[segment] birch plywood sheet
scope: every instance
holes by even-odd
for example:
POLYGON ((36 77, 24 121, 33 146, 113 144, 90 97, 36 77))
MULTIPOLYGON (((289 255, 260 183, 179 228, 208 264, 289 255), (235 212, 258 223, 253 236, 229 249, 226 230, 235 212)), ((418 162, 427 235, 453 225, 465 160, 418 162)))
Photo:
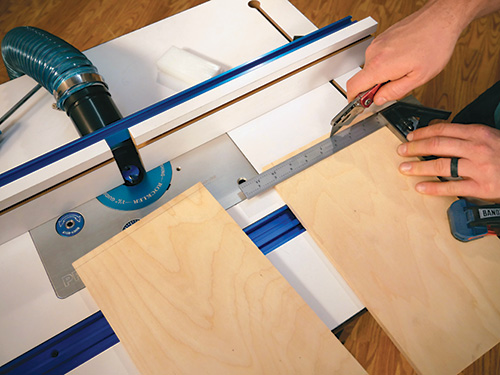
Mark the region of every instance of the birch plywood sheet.
POLYGON ((492 237, 469 243, 460 243, 451 236, 446 214, 447 209, 454 199, 423 196, 415 192, 413 187, 418 179, 401 176, 396 168, 401 161, 395 151, 399 142, 389 130, 384 128, 278 185, 276 189, 365 305, 417 371, 423 374, 456 374, 500 341, 500 240, 492 237))
POLYGON ((149 216, 76 262, 75 268, 139 369, 144 374, 356 374, 366 374, 364 370, 292 288, 202 185, 196 185, 149 216))

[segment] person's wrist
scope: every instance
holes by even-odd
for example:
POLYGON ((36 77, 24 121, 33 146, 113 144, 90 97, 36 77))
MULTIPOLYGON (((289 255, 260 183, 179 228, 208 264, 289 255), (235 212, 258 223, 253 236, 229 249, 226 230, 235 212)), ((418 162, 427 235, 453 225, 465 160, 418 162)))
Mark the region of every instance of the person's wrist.
POLYGON ((476 18, 481 16, 482 7, 480 5, 481 1, 465 0, 429 0, 421 10, 428 16, 437 16, 449 30, 457 34, 457 38, 463 30, 476 18))

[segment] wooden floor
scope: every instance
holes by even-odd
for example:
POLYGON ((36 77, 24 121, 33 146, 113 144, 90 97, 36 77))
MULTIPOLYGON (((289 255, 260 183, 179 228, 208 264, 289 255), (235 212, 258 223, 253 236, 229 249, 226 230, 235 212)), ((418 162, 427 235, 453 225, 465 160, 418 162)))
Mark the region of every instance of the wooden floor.
MULTIPOLYGON (((24 25, 37 26, 54 34, 69 42, 79 49, 84 50, 202 3, 206 0, 88 0, 84 1, 70 0, 1 0, 0 5, 0 39, 13 27, 24 25)), ((459 40, 454 56, 444 71, 437 78, 412 93, 425 105, 450 110, 455 114, 487 88, 500 79, 500 12, 473 22, 464 32, 459 40)), ((421 0, 408 1, 394 0, 289 0, 319 28, 348 15, 360 19, 370 16, 379 22, 379 33, 418 8, 425 2, 421 0)), ((412 369, 370 315, 366 313, 348 325, 342 337, 347 347, 370 374, 414 374, 412 369)), ((497 346, 466 370, 462 374, 500 374, 500 346, 497 346)), ((0 69, 0 83, 9 80, 2 63, 0 69)))

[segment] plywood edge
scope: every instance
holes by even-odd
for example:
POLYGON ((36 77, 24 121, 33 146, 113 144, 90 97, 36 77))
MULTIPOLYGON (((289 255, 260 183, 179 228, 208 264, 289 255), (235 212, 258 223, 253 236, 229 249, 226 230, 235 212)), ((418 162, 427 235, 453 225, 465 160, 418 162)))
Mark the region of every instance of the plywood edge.
POLYGON ((79 268, 101 254, 112 246, 129 236, 132 233, 138 230, 163 213, 169 208, 174 206, 195 193, 204 188, 203 184, 199 182, 172 199, 161 207, 155 210, 140 220, 107 241, 90 252, 73 262, 74 269, 78 272, 78 268, 79 268))

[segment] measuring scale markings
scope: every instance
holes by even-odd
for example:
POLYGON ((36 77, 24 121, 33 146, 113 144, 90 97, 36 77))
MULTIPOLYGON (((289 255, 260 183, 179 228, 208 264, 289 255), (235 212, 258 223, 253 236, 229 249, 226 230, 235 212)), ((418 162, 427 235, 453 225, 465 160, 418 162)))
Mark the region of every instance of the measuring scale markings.
POLYGON ((384 126, 388 122, 382 119, 378 113, 342 131, 330 138, 330 137, 302 152, 260 174, 252 179, 240 184, 240 188, 247 200, 269 189, 300 172, 342 149, 371 134, 384 126))

